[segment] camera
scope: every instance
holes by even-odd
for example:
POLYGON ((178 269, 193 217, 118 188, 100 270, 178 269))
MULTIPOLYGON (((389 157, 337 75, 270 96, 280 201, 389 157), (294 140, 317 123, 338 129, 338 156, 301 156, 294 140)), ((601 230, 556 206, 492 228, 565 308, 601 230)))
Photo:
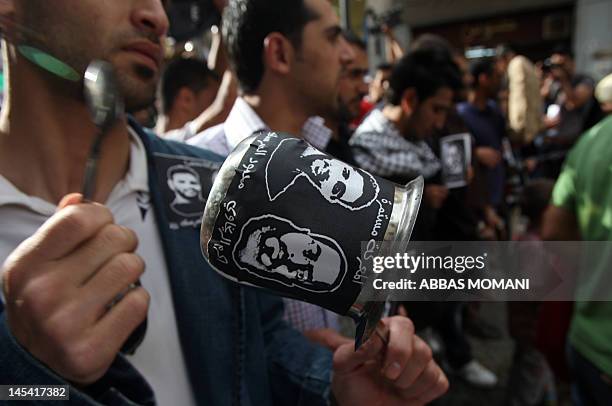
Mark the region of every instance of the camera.
POLYGON ((174 0, 171 4, 168 10, 168 16, 171 23, 169 35, 179 42, 188 40, 203 33, 213 25, 218 25, 222 19, 220 14, 211 0, 174 0))
POLYGON ((562 65, 556 64, 552 62, 551 58, 546 58, 543 63, 542 68, 543 72, 549 72, 554 69, 558 69, 562 68, 562 65))
POLYGON ((377 14, 371 9, 366 10, 366 16, 370 17, 371 24, 368 28, 369 33, 374 34, 378 34, 382 32, 382 26, 386 26, 391 29, 401 24, 402 22, 402 9, 397 7, 389 10, 379 15, 377 14))

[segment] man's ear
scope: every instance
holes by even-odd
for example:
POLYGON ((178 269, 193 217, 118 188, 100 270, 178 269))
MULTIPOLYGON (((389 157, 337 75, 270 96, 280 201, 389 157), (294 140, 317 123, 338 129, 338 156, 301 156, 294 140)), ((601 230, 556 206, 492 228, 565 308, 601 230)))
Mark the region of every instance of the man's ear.
POLYGON ((0 0, 0 30, 4 36, 11 38, 16 35, 15 30, 15 26, 13 22, 15 17, 15 7, 14 0, 0 0))
POLYGON ((263 57, 265 69, 268 69, 279 74, 287 74, 291 71, 291 66, 294 54, 294 49, 288 38, 277 32, 272 32, 264 40, 264 44, 263 57))
POLYGON ((11 17, 14 12, 14 0, 0 0, 0 16, 3 17, 11 17))
POLYGON ((408 88, 403 92, 400 105, 404 114, 407 116, 411 116, 417 107, 418 101, 418 97, 414 88, 408 88))
POLYGON ((192 90, 187 87, 183 87, 179 89, 179 90, 176 96, 174 104, 177 108, 183 109, 187 108, 188 110, 192 106, 196 98, 195 94, 192 90))

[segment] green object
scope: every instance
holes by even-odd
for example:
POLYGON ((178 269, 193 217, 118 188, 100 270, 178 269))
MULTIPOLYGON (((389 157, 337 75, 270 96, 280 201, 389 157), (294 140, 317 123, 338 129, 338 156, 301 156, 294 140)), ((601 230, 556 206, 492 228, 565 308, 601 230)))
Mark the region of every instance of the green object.
POLYGON ((78 81, 82 78, 74 69, 65 63, 47 53, 44 52, 36 48, 28 46, 19 46, 18 51, 27 59, 38 66, 64 79, 72 81, 78 81))
MULTIPOLYGON (((583 241, 612 241, 612 189, 610 181, 612 170, 612 116, 609 116, 584 134, 569 154, 561 174, 555 186, 552 198, 552 204, 575 213, 583 241)), ((610 289, 610 286, 601 286, 602 281, 610 280, 608 266, 612 261, 612 252, 602 253, 600 249, 595 256, 583 251, 582 256, 587 259, 587 266, 582 265, 578 275, 574 311, 570 332, 570 341, 577 351, 606 374, 612 376, 612 302, 600 301, 578 301, 598 289, 610 289)))

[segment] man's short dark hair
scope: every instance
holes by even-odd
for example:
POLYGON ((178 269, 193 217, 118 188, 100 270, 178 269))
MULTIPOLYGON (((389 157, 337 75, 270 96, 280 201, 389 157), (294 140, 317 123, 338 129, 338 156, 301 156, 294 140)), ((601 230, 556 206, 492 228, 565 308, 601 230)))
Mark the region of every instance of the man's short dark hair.
POLYGON ((193 168, 183 165, 177 165, 170 167, 167 172, 167 178, 171 180, 173 179, 174 175, 179 174, 188 173, 192 175, 196 178, 198 179, 200 178, 197 172, 193 168))
POLYGON ((450 59, 455 52, 451 44, 444 38, 438 35, 429 33, 425 33, 416 38, 412 43, 410 47, 412 51, 420 50, 425 49, 431 49, 436 50, 440 52, 446 52, 450 59))
POLYGON ((365 41, 352 31, 348 30, 343 30, 342 33, 343 38, 351 45, 356 47, 362 50, 363 51, 367 52, 367 45, 365 41))
POLYGON ((450 59, 446 53, 438 52, 432 49, 418 49, 407 54, 398 62, 394 68, 389 81, 389 88, 388 101, 395 105, 399 105, 406 89, 414 88, 416 91, 420 103, 431 97, 441 88, 447 87, 454 91, 459 90, 462 85, 460 72, 456 64, 450 59))
POLYGON ((574 59, 574 55, 572 51, 569 46, 564 43, 560 43, 554 46, 551 54, 557 54, 568 57, 571 59, 574 59))
POLYGON ((161 83, 161 94, 164 114, 167 114, 172 108, 175 100, 181 88, 186 87, 197 93, 209 86, 210 82, 219 80, 217 75, 209 69, 205 63, 196 59, 178 58, 167 65, 162 76, 161 83))
POLYGON ((475 61, 470 65, 470 72, 473 78, 472 87, 477 88, 479 83, 479 79, 480 75, 492 76, 495 68, 494 62, 496 61, 492 58, 483 58, 475 61))
POLYGON ((241 89, 247 93, 254 92, 259 86, 264 73, 263 53, 264 45, 264 40, 271 32, 277 32, 285 36, 297 49, 301 47, 302 34, 304 26, 309 22, 319 17, 314 11, 308 8, 303 0, 230 0, 224 12, 223 19, 223 39, 227 49, 232 67, 236 73, 241 89))

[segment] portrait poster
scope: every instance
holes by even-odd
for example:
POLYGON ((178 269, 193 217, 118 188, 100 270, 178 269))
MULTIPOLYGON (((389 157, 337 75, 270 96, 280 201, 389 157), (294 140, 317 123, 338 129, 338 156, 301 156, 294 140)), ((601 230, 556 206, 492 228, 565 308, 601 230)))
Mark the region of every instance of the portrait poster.
POLYGON ((469 133, 463 133, 461 134, 456 134, 444 137, 440 139, 440 156, 442 168, 442 174, 444 185, 450 189, 464 187, 468 184, 468 169, 471 164, 471 137, 469 133))

